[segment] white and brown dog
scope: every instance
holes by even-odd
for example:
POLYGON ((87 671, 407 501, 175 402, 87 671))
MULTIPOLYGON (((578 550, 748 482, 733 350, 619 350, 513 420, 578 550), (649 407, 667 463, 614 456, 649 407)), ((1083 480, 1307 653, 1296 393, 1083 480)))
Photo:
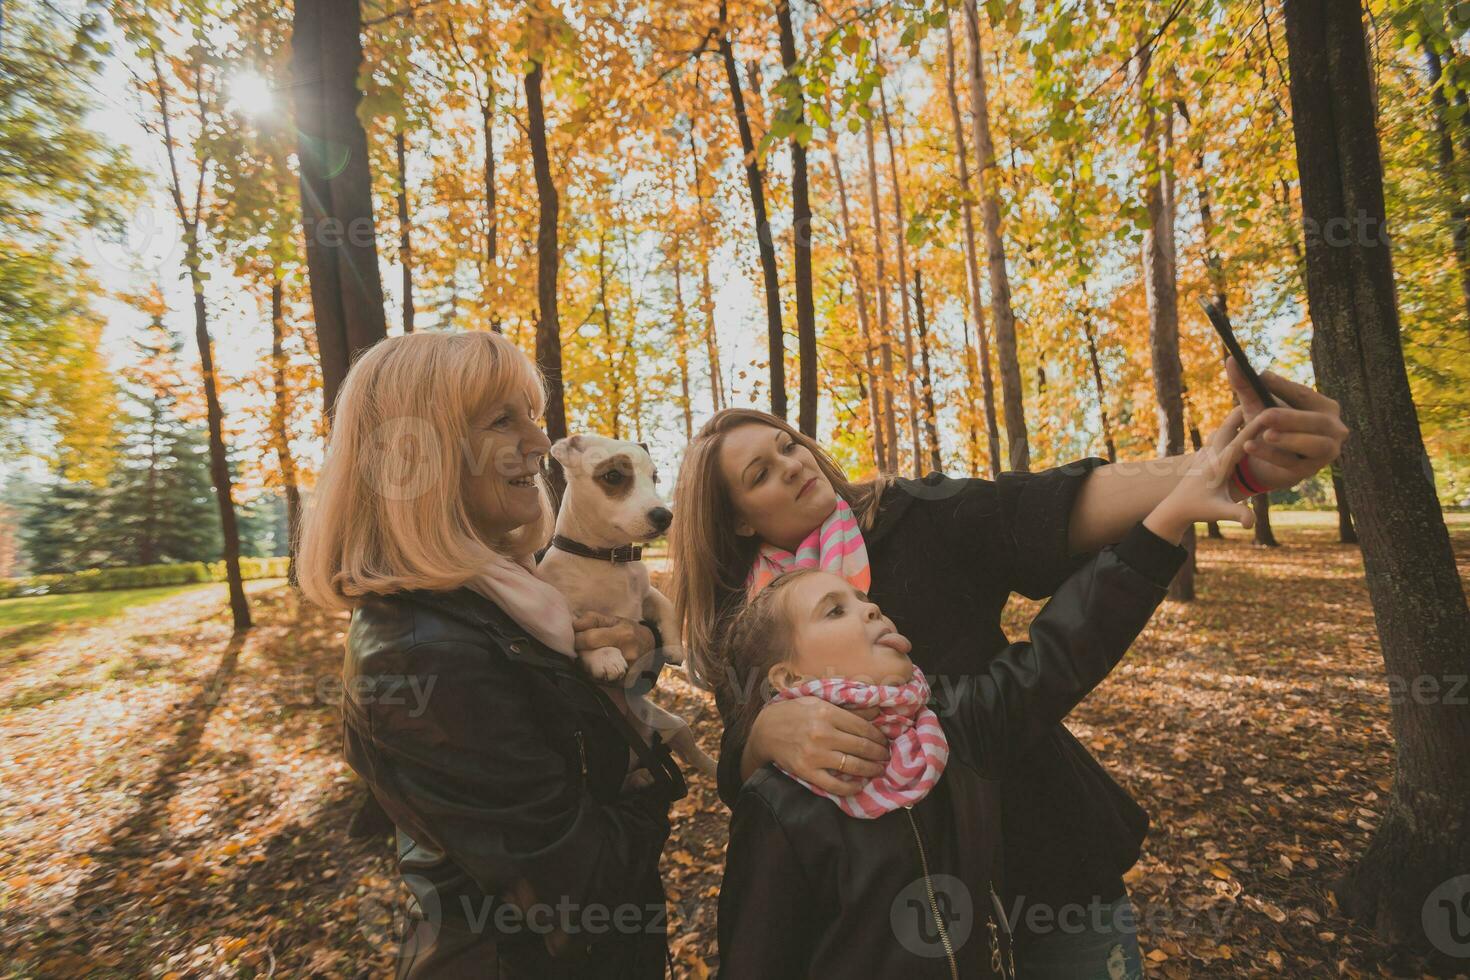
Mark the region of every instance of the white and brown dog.
MULTIPOLYGON (((592 612, 656 624, 664 645, 655 655, 675 664, 685 662, 672 603, 650 584, 648 572, 641 559, 641 544, 662 535, 672 522, 672 514, 658 492, 656 467, 642 444, 589 435, 577 435, 555 442, 549 451, 565 472, 566 484, 551 545, 541 559, 535 574, 562 592, 576 615, 592 612)), ((716 770, 716 762, 700 748, 687 722, 652 703, 641 693, 621 683, 629 667, 620 649, 607 647, 578 654, 585 669, 606 687, 609 695, 646 740, 656 731, 684 763, 712 776, 716 770)))

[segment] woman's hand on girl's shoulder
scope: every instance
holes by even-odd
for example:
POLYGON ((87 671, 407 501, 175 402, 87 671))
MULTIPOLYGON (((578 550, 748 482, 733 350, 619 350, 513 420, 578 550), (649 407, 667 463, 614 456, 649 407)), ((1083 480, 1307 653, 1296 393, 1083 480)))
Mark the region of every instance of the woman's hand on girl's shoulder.
POLYGON ((888 739, 870 722, 877 713, 876 708, 862 711, 845 709, 814 697, 804 697, 792 700, 776 702, 765 707, 756 718, 742 760, 742 779, 747 778, 766 762, 775 762, 782 770, 834 795, 849 796, 859 793, 866 781, 884 773, 889 757, 888 739))

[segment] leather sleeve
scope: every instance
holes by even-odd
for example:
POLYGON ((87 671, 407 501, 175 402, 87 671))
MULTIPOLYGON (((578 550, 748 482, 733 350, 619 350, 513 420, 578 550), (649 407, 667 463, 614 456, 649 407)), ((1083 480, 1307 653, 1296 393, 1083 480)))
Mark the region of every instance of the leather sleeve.
POLYGON ((717 932, 721 980, 796 980, 807 976, 806 965, 810 961, 815 932, 808 919, 812 904, 809 888, 794 847, 766 801, 754 793, 744 793, 734 809, 719 902, 717 932))
POLYGON ((1029 641, 1012 643, 992 660, 983 674, 939 679, 939 694, 946 730, 979 769, 988 775, 1000 775, 1034 741, 1056 726, 1120 661, 1166 595, 1167 583, 1188 555, 1184 548, 1166 543, 1139 524, 1119 544, 1106 547, 1064 581, 1031 624, 1029 641))
POLYGON ((520 878, 529 881, 539 902, 612 907, 639 901, 638 892, 655 866, 669 830, 667 791, 654 787, 625 795, 610 805, 597 802, 585 788, 579 769, 551 747, 521 668, 476 645, 453 641, 419 643, 392 660, 408 677, 361 676, 348 693, 370 717, 375 771, 365 774, 378 793, 392 797, 393 809, 411 814, 421 843, 437 847, 488 894, 502 894, 520 878), (380 696, 389 681, 397 688, 428 692, 422 699, 380 696))
POLYGON ((930 502, 926 508, 945 539, 964 549, 961 562, 994 585, 1036 600, 1050 596, 1084 559, 1070 553, 1068 544, 1072 507, 1089 473, 1108 461, 1097 457, 1088 457, 1037 472, 1005 471, 993 481, 979 478, 947 479, 935 474, 923 481, 905 482, 908 491, 930 502))

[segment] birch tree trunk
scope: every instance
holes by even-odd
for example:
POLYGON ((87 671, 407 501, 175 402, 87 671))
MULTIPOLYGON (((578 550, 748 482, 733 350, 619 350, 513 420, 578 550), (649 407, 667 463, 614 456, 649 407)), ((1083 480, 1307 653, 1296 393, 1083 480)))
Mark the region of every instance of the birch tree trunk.
POLYGON ((881 207, 878 188, 875 144, 871 119, 864 121, 864 131, 867 155, 870 211, 874 237, 875 291, 877 295, 879 346, 882 381, 882 389, 884 440, 889 451, 888 466, 894 472, 899 468, 899 459, 893 391, 893 366, 890 321, 886 278, 881 207))
POLYGON ((960 189, 964 252, 970 314, 973 318, 978 346, 978 369, 982 395, 991 479, 999 475, 1002 460, 991 363, 989 334, 983 304, 973 213, 973 205, 967 147, 956 88, 957 77, 952 27, 948 17, 945 23, 946 51, 946 88, 956 149, 957 171, 960 189))
POLYGON ((785 380, 784 341, 778 270, 773 239, 767 214, 762 176, 756 156, 756 149, 739 77, 739 67, 735 58, 727 21, 727 0, 721 0, 719 8, 719 48, 731 95, 744 161, 744 165, 755 225, 766 300, 768 348, 772 414, 785 420, 788 413, 785 380))
POLYGON ((858 258, 841 161, 839 141, 834 133, 830 151, 838 192, 844 239, 844 248, 852 274, 859 322, 863 343, 864 366, 867 374, 866 395, 869 407, 869 423, 872 429, 875 467, 881 472, 890 471, 887 453, 880 401, 880 379, 875 369, 874 348, 866 286, 858 258))
MULTIPOLYGON (((1151 52, 1146 46, 1139 55, 1135 76, 1145 118, 1143 144, 1143 183, 1148 225, 1143 234, 1142 257, 1149 322, 1152 369, 1157 405, 1160 455, 1181 455, 1185 452, 1182 391, 1182 371, 1179 353, 1175 238, 1174 234, 1174 194, 1167 164, 1172 147, 1172 108, 1165 102, 1163 125, 1150 82, 1151 52)), ((1194 531, 1192 524, 1182 542, 1191 554, 1170 585, 1169 597, 1182 602, 1194 599, 1193 567, 1194 531)))
POLYGON ((993 323, 995 327, 1010 470, 1029 471, 1029 442, 1026 428, 1016 330, 1003 240, 996 157, 990 128, 989 111, 983 67, 983 53, 976 0, 965 0, 972 121, 977 151, 982 225, 985 237, 993 323))
POLYGON ((881 113, 886 140, 895 219, 895 232, 904 356, 904 379, 911 450, 911 466, 914 477, 921 476, 922 454, 920 438, 920 410, 914 382, 914 348, 908 280, 906 236, 906 222, 902 201, 902 184, 898 171, 898 158, 884 89, 880 82, 878 87, 881 113))

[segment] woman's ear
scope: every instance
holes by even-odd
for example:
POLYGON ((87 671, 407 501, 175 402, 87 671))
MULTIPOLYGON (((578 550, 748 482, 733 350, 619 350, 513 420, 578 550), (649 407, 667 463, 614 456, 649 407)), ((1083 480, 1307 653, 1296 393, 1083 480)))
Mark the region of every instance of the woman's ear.
POLYGON ((756 532, 749 524, 743 521, 738 521, 735 528, 735 532, 737 536, 748 537, 754 536, 756 532))
POLYGON ((795 686, 805 679, 795 668, 792 664, 786 661, 782 661, 770 667, 767 678, 775 690, 780 690, 795 686))

